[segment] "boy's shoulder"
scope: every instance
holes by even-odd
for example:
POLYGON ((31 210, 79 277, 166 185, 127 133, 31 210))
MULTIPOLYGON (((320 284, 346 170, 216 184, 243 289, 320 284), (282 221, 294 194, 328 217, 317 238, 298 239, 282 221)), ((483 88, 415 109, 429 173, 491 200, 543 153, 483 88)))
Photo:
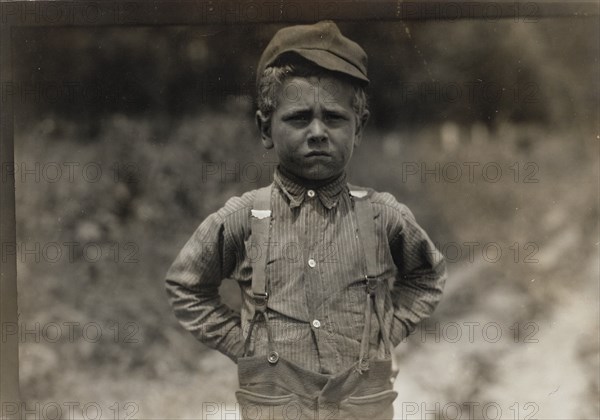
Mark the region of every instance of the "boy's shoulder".
POLYGON ((222 219, 226 219, 237 214, 241 213, 246 212, 250 213, 250 211, 253 207, 256 194, 259 189, 254 189, 245 192, 238 196, 233 196, 228 199, 225 203, 217 212, 217 213, 222 219))
POLYGON ((370 187, 357 186, 352 184, 347 184, 351 195, 361 198, 366 196, 368 198, 375 208, 386 208, 393 211, 397 211, 404 215, 405 214, 410 214, 409 208, 404 204, 398 201, 395 196, 388 192, 378 191, 370 187))

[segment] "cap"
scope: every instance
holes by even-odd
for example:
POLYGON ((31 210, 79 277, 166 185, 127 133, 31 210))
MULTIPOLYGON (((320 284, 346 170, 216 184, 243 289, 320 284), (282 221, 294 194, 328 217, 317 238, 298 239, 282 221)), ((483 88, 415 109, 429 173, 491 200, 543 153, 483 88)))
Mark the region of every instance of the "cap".
POLYGON ((364 50, 356 43, 343 35, 335 23, 331 21, 322 21, 311 25, 300 25, 283 28, 276 33, 265 49, 259 61, 257 72, 257 82, 265 69, 273 64, 283 53, 295 53, 307 60, 325 69, 346 74, 359 80, 366 84, 370 82, 367 76, 367 56, 364 50))

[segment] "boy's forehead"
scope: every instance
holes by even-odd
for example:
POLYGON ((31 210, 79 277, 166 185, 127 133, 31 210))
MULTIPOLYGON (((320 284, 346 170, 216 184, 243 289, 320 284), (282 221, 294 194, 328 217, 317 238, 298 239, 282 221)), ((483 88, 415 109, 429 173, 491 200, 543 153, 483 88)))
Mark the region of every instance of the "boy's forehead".
POLYGON ((340 78, 334 77, 327 74, 304 77, 305 76, 294 76, 286 78, 280 86, 278 94, 280 98, 279 104, 286 103, 287 106, 295 104, 299 105, 308 104, 319 102, 325 105, 336 106, 351 106, 354 89, 350 83, 340 78))

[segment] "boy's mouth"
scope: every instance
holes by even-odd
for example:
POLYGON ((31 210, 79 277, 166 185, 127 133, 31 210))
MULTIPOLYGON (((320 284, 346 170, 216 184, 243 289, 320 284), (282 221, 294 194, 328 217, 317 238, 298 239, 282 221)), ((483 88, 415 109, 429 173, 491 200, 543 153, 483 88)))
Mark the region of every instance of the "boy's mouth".
POLYGON ((323 151, 311 151, 304 156, 307 157, 311 157, 315 156, 326 157, 330 157, 332 156, 328 153, 323 151))

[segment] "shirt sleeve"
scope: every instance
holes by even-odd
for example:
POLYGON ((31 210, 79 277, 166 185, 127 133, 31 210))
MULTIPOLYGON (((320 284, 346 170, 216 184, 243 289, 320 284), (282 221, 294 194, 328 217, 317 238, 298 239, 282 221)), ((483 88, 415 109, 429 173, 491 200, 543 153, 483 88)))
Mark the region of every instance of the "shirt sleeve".
POLYGON ((401 341, 415 330, 417 324, 431 315, 440 301, 447 276, 446 265, 442 254, 435 246, 426 233, 417 223, 412 213, 406 206, 396 202, 398 206, 397 218, 393 223, 390 238, 390 248, 393 258, 398 270, 391 293, 394 307, 394 319, 392 324, 391 339, 394 346, 398 345, 401 341))
POLYGON ((224 239, 224 221, 218 213, 213 213, 201 224, 179 253, 166 275, 166 289, 176 317, 184 328, 191 332, 197 339, 209 347, 216 349, 235 362, 242 355, 244 344, 239 313, 234 311, 221 301, 219 290, 222 280, 230 274, 233 268, 231 259, 223 256, 235 255, 235 250, 229 249, 233 246, 224 239))

